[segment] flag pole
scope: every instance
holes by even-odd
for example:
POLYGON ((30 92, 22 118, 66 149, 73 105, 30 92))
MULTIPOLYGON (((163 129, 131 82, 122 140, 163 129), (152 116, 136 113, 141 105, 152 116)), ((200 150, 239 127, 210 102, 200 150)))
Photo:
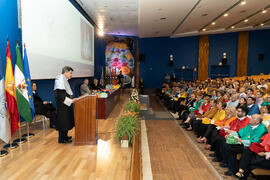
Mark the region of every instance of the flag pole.
POLYGON ((14 142, 20 144, 22 144, 26 142, 26 140, 23 136, 22 138, 21 131, 21 126, 20 124, 19 131, 19 138, 13 141, 14 142))
POLYGON ((28 124, 31 124, 27 122, 27 134, 22 135, 22 137, 26 138, 28 140, 36 134, 30 133, 30 125, 28 124))
MULTIPOLYGON (((3 148, 8 150, 9 149, 13 149, 18 147, 18 144, 13 142, 12 144, 12 135, 10 130, 10 138, 9 144, 6 144, 3 148)), ((9 113, 11 112, 8 112, 8 117, 10 120, 10 114, 9 113)), ((9 43, 8 36, 7 34, 7 43, 9 43)), ((10 124, 10 128, 11 130, 11 122, 10 124)))
POLYGON ((12 143, 12 136, 10 131, 10 139, 9 144, 7 144, 2 148, 9 150, 10 149, 14 149, 18 147, 18 144, 15 142, 12 143))

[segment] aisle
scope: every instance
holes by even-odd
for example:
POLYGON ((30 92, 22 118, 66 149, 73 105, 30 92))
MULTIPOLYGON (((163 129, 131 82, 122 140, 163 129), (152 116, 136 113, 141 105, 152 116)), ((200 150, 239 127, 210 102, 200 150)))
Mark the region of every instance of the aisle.
POLYGON ((28 180, 42 179, 46 180, 51 179, 56 180, 61 179, 66 180, 70 179, 87 180, 125 180, 129 179, 129 175, 131 158, 131 148, 120 148, 120 143, 115 138, 115 128, 117 120, 123 109, 123 105, 128 99, 128 94, 123 94, 121 97, 119 102, 107 120, 99 120, 98 137, 98 145, 76 146, 72 144, 57 144, 57 131, 50 129, 46 129, 44 133, 40 129, 32 140, 24 144, 15 150, 11 151, 9 155, 3 158, 0 158, 0 180, 8 180, 19 179, 28 180))
MULTIPOLYGON (((151 163, 152 172, 154 180, 170 180, 193 179, 200 180, 206 179, 208 180, 213 179, 220 179, 216 172, 207 164, 207 160, 205 158, 201 153, 194 145, 185 135, 178 125, 176 121, 166 120, 145 120, 146 125, 148 140, 151 163)), ((152 97, 150 100, 150 106, 154 111, 156 110, 166 112, 170 117, 170 115, 161 105, 157 99, 152 97)))

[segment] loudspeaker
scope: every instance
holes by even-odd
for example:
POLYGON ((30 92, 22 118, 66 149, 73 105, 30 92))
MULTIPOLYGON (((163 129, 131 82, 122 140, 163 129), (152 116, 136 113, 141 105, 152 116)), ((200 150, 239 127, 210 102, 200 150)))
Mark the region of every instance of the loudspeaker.
POLYGON ((264 59, 264 54, 260 53, 259 55, 258 53, 258 59, 259 61, 263 61, 264 59))
POLYGON ((222 65, 226 65, 227 63, 227 58, 222 58, 222 65))
POLYGON ((173 66, 174 61, 173 60, 169 60, 169 66, 173 66))
POLYGON ((139 56, 139 60, 142 61, 144 61, 146 57, 146 55, 144 54, 140 54, 139 56))

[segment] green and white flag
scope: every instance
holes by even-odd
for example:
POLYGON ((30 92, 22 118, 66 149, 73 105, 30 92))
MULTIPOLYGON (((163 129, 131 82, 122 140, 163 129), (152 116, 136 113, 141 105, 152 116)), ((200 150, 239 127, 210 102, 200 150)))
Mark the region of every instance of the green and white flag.
POLYGON ((32 123, 32 117, 29 100, 28 98, 27 85, 26 85, 24 73, 22 59, 19 46, 17 45, 16 49, 16 53, 17 59, 16 57, 15 72, 15 82, 16 90, 17 104, 19 115, 26 121, 30 123, 31 121, 32 123))

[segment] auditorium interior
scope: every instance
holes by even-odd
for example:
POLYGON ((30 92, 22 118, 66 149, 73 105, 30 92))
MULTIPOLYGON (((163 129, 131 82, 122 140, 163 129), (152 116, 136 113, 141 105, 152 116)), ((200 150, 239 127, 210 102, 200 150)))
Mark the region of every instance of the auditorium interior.
POLYGON ((70 0, 0 0, 0 166, 0 180, 63 180, 75 179, 82 180, 214 180, 218 179, 231 180, 237 179, 258 180, 270 179, 270 0, 70 0))

